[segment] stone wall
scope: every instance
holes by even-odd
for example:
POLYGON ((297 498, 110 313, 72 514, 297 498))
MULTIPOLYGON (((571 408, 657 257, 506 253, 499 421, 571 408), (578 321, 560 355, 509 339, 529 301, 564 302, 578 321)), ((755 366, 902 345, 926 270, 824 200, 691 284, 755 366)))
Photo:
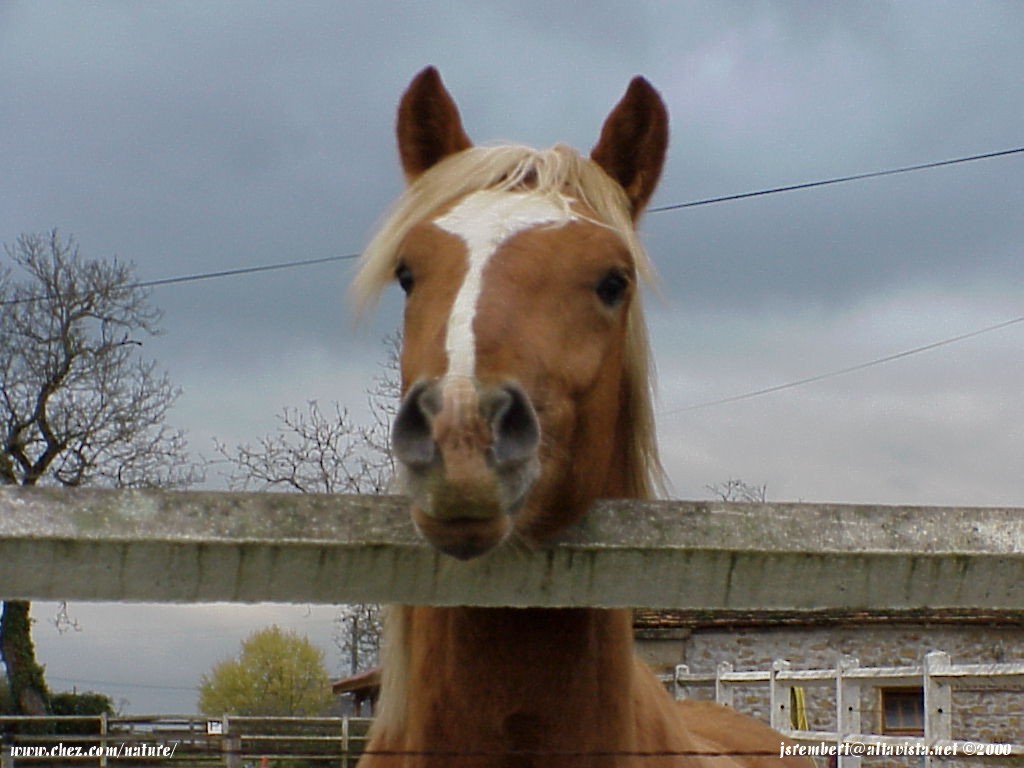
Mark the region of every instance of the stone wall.
MULTIPOLYGON (((1024 660, 1024 626, 886 624, 862 626, 747 627, 681 628, 638 631, 638 652, 660 672, 671 671, 677 663, 687 664, 691 672, 713 674, 720 662, 730 662, 736 671, 769 670, 774 659, 788 659, 793 669, 832 669, 841 655, 855 656, 864 667, 918 664, 928 651, 939 650, 949 653, 952 663, 994 663, 1024 660)), ((953 737, 965 741, 1024 742, 1024 680, 1008 678, 981 685, 953 687, 953 737)), ((808 687, 805 691, 807 716, 811 730, 835 730, 835 693, 833 687, 808 687)), ((734 708, 768 722, 769 697, 767 685, 734 688, 734 708)), ((862 729, 866 732, 881 732, 880 693, 876 687, 862 692, 862 729)), ((900 760, 864 759, 864 768, 919 765, 919 757, 900 760)), ((693 687, 685 693, 696 698, 714 698, 714 687, 693 687)), ((987 760, 976 762, 977 766, 1024 765, 1023 759, 987 760)), ((961 758, 949 765, 973 765, 961 758)))

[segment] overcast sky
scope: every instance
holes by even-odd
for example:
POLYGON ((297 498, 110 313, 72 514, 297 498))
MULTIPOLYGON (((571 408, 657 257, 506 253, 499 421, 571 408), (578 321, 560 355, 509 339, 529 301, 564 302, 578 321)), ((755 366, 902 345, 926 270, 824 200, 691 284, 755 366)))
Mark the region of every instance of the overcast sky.
MULTIPOLYGON (((408 80, 426 64, 438 65, 475 142, 511 140, 546 146, 562 140, 589 151, 608 112, 636 73, 660 88, 672 115, 671 155, 653 206, 1024 147, 1024 6, 1016 2, 480 2, 64 2, 0 0, 0 241, 58 226, 90 256, 127 258, 143 280, 359 252, 401 185, 392 136, 395 104, 408 80)), ((694 409, 690 407, 835 371, 1024 316, 1024 154, 963 165, 650 215, 641 226, 661 278, 661 295, 647 300, 660 384, 659 438, 676 497, 708 497, 706 485, 734 478, 765 485, 770 499, 933 505, 1024 505, 1021 470, 1024 447, 1024 323, 864 370, 737 402, 694 409)), ((144 347, 184 390, 171 421, 188 431, 192 451, 211 457, 213 436, 233 444, 267 434, 282 406, 338 402, 360 411, 400 305, 394 291, 370 322, 356 328, 344 296, 354 263, 345 262, 154 289, 151 300, 165 311, 164 335, 144 347)), ((77 605, 82 631, 61 635, 41 621, 35 635, 53 687, 99 688, 127 700, 131 711, 192 710, 197 678, 253 629, 273 621, 310 633, 327 651, 332 674, 340 663, 329 642, 332 608, 261 606, 253 608, 77 605)), ((55 606, 39 603, 35 614, 43 620, 55 606)))

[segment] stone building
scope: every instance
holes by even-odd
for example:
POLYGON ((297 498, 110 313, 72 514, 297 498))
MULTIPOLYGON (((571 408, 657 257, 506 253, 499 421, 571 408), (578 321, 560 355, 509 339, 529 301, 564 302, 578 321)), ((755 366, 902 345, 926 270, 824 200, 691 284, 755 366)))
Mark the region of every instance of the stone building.
MULTIPOLYGON (((855 611, 742 613, 683 611, 636 611, 635 624, 638 652, 657 671, 670 674, 677 664, 687 664, 691 673, 714 674, 720 662, 730 662, 736 671, 769 670, 776 659, 789 660, 792 669, 834 669, 842 655, 856 657, 861 667, 887 667, 919 664, 928 651, 948 652, 953 664, 1024 662, 1024 613, 986 610, 956 611, 931 610, 912 612, 855 611)), ((952 732, 955 739, 1021 743, 1024 739, 1024 676, 953 686, 952 732)), ((923 727, 923 703, 920 685, 878 686, 862 692, 861 730, 878 734, 921 735, 923 727)), ((810 730, 836 730, 834 690, 819 687, 807 689, 805 710, 810 730)), ((734 707, 765 721, 769 720, 767 686, 751 686, 735 690, 734 707)), ((714 689, 701 686, 683 691, 694 698, 714 698, 714 689)), ((863 761, 866 766, 918 764, 909 758, 902 761, 863 761)), ((1024 765, 1022 758, 997 764, 1024 765)))

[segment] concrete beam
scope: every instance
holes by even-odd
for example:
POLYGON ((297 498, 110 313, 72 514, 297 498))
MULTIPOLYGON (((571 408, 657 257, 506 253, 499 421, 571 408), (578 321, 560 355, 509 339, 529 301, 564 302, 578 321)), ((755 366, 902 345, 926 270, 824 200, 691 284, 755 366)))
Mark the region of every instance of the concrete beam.
POLYGON ((956 509, 804 504, 733 504, 713 502, 601 502, 565 541, 536 551, 512 546, 466 564, 440 554, 421 542, 409 520, 406 501, 398 497, 331 496, 195 492, 73 490, 0 487, 0 597, 156 602, 269 601, 324 603, 369 602, 440 604, 685 608, 730 610, 860 608, 868 609, 977 608, 1024 610, 1024 509, 956 509))

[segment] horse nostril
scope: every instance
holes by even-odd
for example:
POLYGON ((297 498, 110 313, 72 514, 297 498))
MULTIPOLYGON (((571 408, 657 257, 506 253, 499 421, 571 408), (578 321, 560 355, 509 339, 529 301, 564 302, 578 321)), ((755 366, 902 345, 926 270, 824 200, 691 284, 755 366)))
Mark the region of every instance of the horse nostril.
POLYGON ((489 404, 488 420, 491 426, 493 442, 492 451, 495 462, 499 466, 523 463, 534 458, 540 439, 540 427, 534 410, 526 394, 517 384, 507 384, 495 391, 489 404))
MULTIPOLYGON (((525 392, 517 384, 506 384, 499 387, 477 390, 479 399, 472 409, 476 416, 489 427, 491 444, 488 450, 489 460, 497 470, 509 469, 534 460, 540 439, 540 428, 536 414, 525 392)), ((412 386, 401 403, 392 428, 391 441, 395 458, 409 469, 426 471, 440 461, 440 449, 438 445, 435 424, 445 405, 441 381, 422 381, 412 386)))
POLYGON ((436 448, 431 425, 433 418, 441 409, 441 399, 437 386, 423 380, 414 385, 407 393, 401 404, 392 428, 391 441, 394 454, 399 461, 408 466, 424 468, 430 466, 435 460, 436 448))

